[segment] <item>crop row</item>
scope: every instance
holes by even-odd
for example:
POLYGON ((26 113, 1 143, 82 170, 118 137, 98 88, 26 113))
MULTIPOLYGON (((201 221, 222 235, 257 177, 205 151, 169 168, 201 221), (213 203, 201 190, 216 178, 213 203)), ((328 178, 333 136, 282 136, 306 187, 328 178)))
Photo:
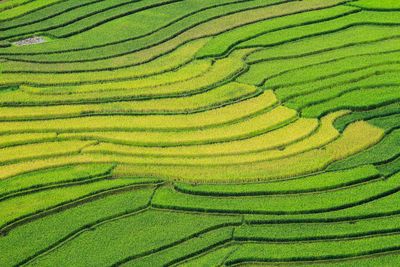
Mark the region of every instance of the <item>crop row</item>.
POLYGON ((209 196, 247 196, 268 195, 291 194, 314 192, 324 190, 329 190, 360 183, 368 181, 379 177, 379 173, 372 165, 366 165, 351 169, 340 171, 327 172, 299 177, 286 179, 281 179, 263 182, 254 183, 232 184, 198 184, 194 185, 183 182, 178 182, 174 183, 174 189, 179 192, 189 194, 209 196))
MULTIPOLYGON (((198 15, 199 22, 191 23, 183 20, 171 26, 176 28, 175 30, 168 27, 151 35, 147 35, 143 38, 115 44, 111 46, 95 48, 88 50, 83 53, 79 51, 60 53, 62 48, 56 46, 57 42, 50 42, 41 46, 40 48, 30 48, 29 50, 32 55, 24 54, 20 49, 17 54, 12 55, 13 49, 7 49, 3 55, 8 54, 7 58, 14 59, 33 60, 39 62, 59 62, 88 61, 110 58, 131 53, 139 54, 151 50, 153 55, 161 55, 173 47, 175 48, 188 41, 199 38, 218 34, 244 25, 262 20, 274 18, 285 15, 285 11, 281 11, 283 6, 290 6, 294 3, 286 3, 275 7, 274 5, 244 10, 231 14, 225 10, 219 10, 220 15, 207 17, 198 15), (48 54, 53 51, 58 51, 58 54, 48 54), (35 55, 31 53, 43 53, 35 55), (45 47, 55 47, 48 49, 45 47)), ((87 32, 79 36, 93 41, 91 43, 100 42, 104 42, 104 40, 100 40, 94 36, 89 36, 90 32, 87 32)), ((313 8, 313 1, 309 0, 298 4, 305 6, 304 11, 308 8, 313 8)), ((102 27, 98 27, 103 33, 108 31, 102 27)), ((105 25, 112 26, 112 22, 105 25)), ((69 40, 73 41, 74 37, 69 40)))
POLYGON ((87 181, 95 178, 106 177, 110 174, 113 165, 109 164, 89 164, 87 165, 78 165, 46 170, 37 172, 29 173, 0 181, 1 186, 0 195, 0 199, 1 201, 4 197, 13 193, 26 192, 33 189, 39 189, 45 187, 79 181, 87 181))
MULTIPOLYGON (((0 120, 4 121, 19 120, 51 119, 60 118, 70 118, 88 115, 122 115, 126 114, 133 115, 165 115, 190 114, 197 113, 230 105, 261 95, 261 91, 256 87, 233 82, 222 86, 218 86, 202 93, 172 99, 168 98, 164 98, 136 101, 121 101, 104 103, 86 104, 55 105, 47 106, 2 107, 0 107, 1 113, 0 120)), ((268 92, 264 92, 269 95, 272 102, 275 98, 274 95, 268 92)))
MULTIPOLYGON (((382 131, 365 123, 358 123, 351 127, 348 127, 341 137, 321 149, 313 149, 293 156, 280 158, 273 160, 266 160, 263 153, 237 156, 231 156, 208 158, 181 158, 177 164, 176 158, 158 158, 158 159, 133 156, 91 153, 86 153, 74 155, 43 159, 38 159, 28 162, 20 162, 0 167, 1 173, 3 178, 30 171, 53 167, 79 163, 100 163, 111 162, 131 166, 129 172, 136 175, 138 172, 138 166, 140 166, 139 174, 158 175, 165 177, 177 177, 180 179, 186 179, 198 181, 209 181, 207 182, 226 180, 228 176, 232 181, 253 180, 277 177, 284 177, 300 175, 324 169, 331 162, 345 158, 362 150, 377 142, 382 138, 382 131)), ((271 153, 286 153, 278 150, 271 153)))

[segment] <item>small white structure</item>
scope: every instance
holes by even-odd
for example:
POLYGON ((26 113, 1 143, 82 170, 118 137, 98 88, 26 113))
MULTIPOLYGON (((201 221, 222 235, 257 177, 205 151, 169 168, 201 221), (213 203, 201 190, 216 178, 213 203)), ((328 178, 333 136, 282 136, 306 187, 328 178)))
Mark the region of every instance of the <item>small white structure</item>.
POLYGON ((25 45, 29 45, 41 43, 48 41, 45 38, 41 37, 33 36, 35 37, 32 37, 15 42, 13 42, 13 44, 19 46, 25 45))

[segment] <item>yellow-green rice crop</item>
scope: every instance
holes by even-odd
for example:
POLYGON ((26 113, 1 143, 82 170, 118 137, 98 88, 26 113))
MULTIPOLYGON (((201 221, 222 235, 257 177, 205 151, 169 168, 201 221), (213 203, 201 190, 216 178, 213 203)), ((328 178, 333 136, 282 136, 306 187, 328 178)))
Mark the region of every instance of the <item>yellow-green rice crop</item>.
MULTIPOLYGON (((102 143, 98 145, 88 147, 82 151, 87 152, 101 152, 123 154, 141 155, 162 156, 180 156, 178 157, 190 156, 194 157, 199 156, 223 155, 249 153, 250 152, 266 150, 285 145, 299 140, 308 136, 318 127, 318 123, 316 119, 308 119, 300 118, 300 119, 284 127, 257 136, 235 141, 235 139, 229 142, 215 143, 203 145, 180 146, 174 147, 144 147, 121 145, 117 145, 109 143, 102 143)), ((242 129, 248 129, 248 127, 240 127, 240 124, 236 126, 242 129)))

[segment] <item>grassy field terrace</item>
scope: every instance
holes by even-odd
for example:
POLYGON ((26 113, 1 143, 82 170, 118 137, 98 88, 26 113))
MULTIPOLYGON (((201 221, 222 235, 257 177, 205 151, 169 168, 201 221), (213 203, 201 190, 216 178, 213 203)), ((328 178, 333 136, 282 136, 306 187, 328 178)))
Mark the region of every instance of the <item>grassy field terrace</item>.
POLYGON ((27 266, 140 266, 400 266, 400 0, 0 0, 0 267, 27 266))

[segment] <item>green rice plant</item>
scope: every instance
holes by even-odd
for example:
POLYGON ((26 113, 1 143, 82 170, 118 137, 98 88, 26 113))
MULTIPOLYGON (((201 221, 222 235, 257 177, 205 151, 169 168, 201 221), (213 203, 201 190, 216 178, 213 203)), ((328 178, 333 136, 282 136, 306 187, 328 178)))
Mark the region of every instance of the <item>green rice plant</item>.
MULTIPOLYGON (((133 21, 131 23, 124 17, 109 22, 77 35, 70 37, 67 42, 50 42, 39 46, 19 49, 10 48, 4 51, 9 54, 16 54, 7 58, 19 59, 24 58, 44 62, 69 61, 95 60, 103 58, 109 58, 123 54, 134 53, 131 58, 131 62, 136 64, 148 60, 148 56, 155 57, 166 53, 178 47, 188 41, 220 33, 238 26, 261 19, 266 16, 268 8, 281 2, 284 0, 276 0, 265 3, 265 1, 257 0, 258 1, 235 2, 231 6, 221 5, 217 5, 216 8, 207 9, 197 13, 193 16, 187 16, 177 22, 162 28, 152 34, 148 34, 139 38, 127 38, 127 31, 115 31, 115 27, 120 27, 121 24, 128 27, 131 25, 136 28, 138 24, 143 26, 143 21, 149 21, 148 25, 152 28, 154 14, 152 9, 149 9, 147 14, 143 13, 144 18, 138 17, 138 21, 133 21), (112 40, 101 38, 98 34, 109 36, 113 36, 112 40), (41 53, 30 55, 17 55, 28 51, 32 53, 41 53), (81 40, 91 40, 89 45, 81 40), (88 48, 82 53, 82 48, 88 48), (46 55, 49 51, 53 53, 46 55), (172 39, 171 36, 177 36, 172 39), (62 51, 62 53, 54 53, 62 51)), ((190 7, 191 2, 188 3, 190 7)))
POLYGON ((0 219, 0 227, 4 229, 7 226, 11 225, 11 224, 41 213, 48 211, 74 201, 85 199, 90 199, 91 196, 115 189, 126 187, 134 183, 134 181, 127 179, 117 179, 113 180, 102 180, 87 184, 72 186, 64 188, 56 188, 8 199, 0 202, 0 206, 2 210, 2 216, 0 219))
POLYGON ((304 24, 309 22, 309 24, 331 19, 349 12, 356 10, 347 6, 335 6, 343 1, 305 1, 298 3, 292 3, 290 2, 285 5, 277 6, 275 12, 270 12, 270 17, 258 22, 234 29, 230 31, 220 34, 215 37, 201 49, 199 51, 196 56, 200 58, 205 57, 222 55, 235 46, 250 39, 267 32, 271 32, 304 24))
POLYGON ((389 85, 394 86, 398 81, 398 73, 387 73, 381 75, 373 76, 363 80, 357 82, 357 85, 351 84, 340 86, 335 87, 323 90, 316 91, 312 93, 306 95, 295 97, 287 101, 285 104, 286 105, 295 109, 298 110, 305 108, 312 105, 331 100, 344 94, 353 91, 364 89, 385 87, 389 85))
POLYGON ((388 162, 386 162, 383 164, 382 164, 376 166, 380 173, 381 173, 386 176, 390 176, 400 171, 400 157, 398 157, 388 162))
POLYGON ((261 46, 274 46, 311 37, 332 33, 358 25, 377 24, 386 24, 390 25, 399 23, 399 18, 397 12, 370 12, 366 11, 364 12, 359 12, 345 16, 340 17, 336 19, 318 23, 296 27, 262 35, 242 43, 237 46, 238 48, 261 46))
POLYGON ((383 140, 376 145, 351 157, 344 159, 341 161, 334 163, 327 168, 330 170, 336 170, 341 169, 348 168, 352 166, 357 166, 363 164, 379 163, 383 163, 393 158, 393 157, 397 157, 400 153, 400 145, 399 140, 400 134, 400 130, 395 130, 384 137, 383 140))
POLYGON ((311 261, 318 262, 318 260, 330 260, 352 258, 359 256, 363 256, 372 255, 385 252, 397 251, 400 243, 398 234, 372 237, 361 239, 347 240, 332 242, 327 241, 321 242, 314 242, 287 244, 243 244, 229 257, 225 263, 228 266, 236 263, 255 262, 265 263, 282 262, 290 263, 307 262, 311 261))
POLYGON ((58 14, 66 12, 66 10, 72 10, 78 8, 80 8, 83 3, 84 7, 86 5, 96 1, 97 0, 87 0, 79 1, 73 0, 66 3, 62 1, 52 5, 44 7, 40 9, 26 13, 22 16, 15 17, 11 20, 2 21, 0 29, 5 30, 11 28, 16 28, 29 23, 33 24, 39 20, 46 20, 50 19, 49 17, 53 16, 57 16, 58 14))
MULTIPOLYGON (((318 122, 314 120, 301 119, 292 123, 272 131, 270 131, 283 122, 276 121, 274 126, 270 126, 271 123, 265 119, 263 124, 254 123, 254 125, 262 125, 264 128, 253 129, 246 123, 237 124, 229 128, 233 128, 231 132, 228 129, 228 127, 218 128, 218 130, 225 131, 231 134, 221 135, 220 139, 214 134, 219 131, 201 131, 202 135, 207 136, 214 139, 203 140, 193 139, 192 143, 196 143, 205 142, 200 145, 188 145, 184 143, 186 135, 182 133, 175 137, 177 141, 174 147, 166 147, 175 144, 165 143, 161 137, 156 139, 154 144, 163 147, 141 147, 135 146, 117 145, 109 143, 101 143, 93 147, 89 147, 83 152, 95 152, 139 155, 155 157, 162 156, 189 157, 206 156, 216 156, 249 153, 257 151, 268 150, 290 144, 307 137, 313 133, 318 127, 318 122), (236 135, 240 130, 249 132, 241 135, 236 135), (186 146, 181 146, 183 142, 186 146), (177 136, 183 136, 182 139, 177 136)), ((282 120, 278 117, 274 117, 275 120, 282 120)), ((259 120, 251 119, 246 122, 259 120)))
POLYGON ((341 75, 346 74, 346 73, 376 66, 389 65, 387 63, 398 64, 396 57, 400 55, 400 52, 393 51, 389 50, 390 51, 380 54, 379 53, 372 55, 365 55, 358 57, 353 57, 345 58, 332 62, 326 62, 322 64, 311 65, 307 67, 293 70, 278 76, 270 78, 264 85, 265 88, 274 87, 281 87, 299 84, 305 84, 305 83, 341 75), (320 70, 317 73, 316 70, 320 70))
POLYGON ((110 59, 101 60, 94 62, 77 62, 73 64, 60 63, 48 64, 41 64, 8 60, 3 63, 4 71, 13 72, 42 72, 46 73, 81 72, 88 72, 87 76, 92 72, 98 71, 97 74, 105 73, 106 70, 118 70, 122 68, 131 67, 130 77, 135 78, 157 74, 176 69, 192 61, 196 52, 206 43, 211 39, 209 38, 201 38, 187 43, 170 52, 165 55, 149 60, 142 64, 132 66, 130 55, 124 55, 110 59))
POLYGON ((234 239, 240 241, 282 242, 307 241, 319 240, 324 241, 332 240, 332 241, 358 237, 363 238, 374 235, 393 233, 399 232, 399 216, 388 217, 360 220, 355 223, 347 222, 332 222, 326 223, 322 222, 318 223, 303 223, 281 224, 244 225, 241 226, 236 229, 234 235, 234 239))
POLYGON ((196 238, 190 239, 180 244, 164 250, 154 253, 150 255, 127 261, 127 262, 120 265, 125 267, 128 266, 164 266, 181 262, 187 258, 191 258, 193 256, 225 243, 232 239, 232 233, 234 229, 233 227, 227 227, 208 232, 200 235, 196 238))
POLYGON ((227 256, 231 253, 236 249, 238 249, 234 246, 226 246, 224 247, 219 247, 212 251, 198 256, 181 263, 180 262, 177 266, 183 267, 198 266, 203 266, 201 267, 210 266, 218 266, 223 264, 227 256))
MULTIPOLYGON (((125 33, 124 39, 128 39, 142 37, 150 34, 172 23, 174 23, 177 18, 187 16, 194 12, 213 5, 213 3, 209 0, 199 2, 194 0, 190 2, 157 0, 158 1, 132 1, 123 6, 118 6, 115 8, 104 11, 106 12, 85 17, 81 20, 68 25, 64 27, 59 27, 55 29, 50 29, 48 33, 55 36, 63 38, 73 36, 100 26, 109 24, 116 25, 115 22, 128 30, 132 29, 135 34, 133 35, 125 33), (142 24, 138 25, 141 20, 142 24)), ((223 2, 231 2, 226 0, 223 2)), ((118 1, 117 5, 122 1, 118 1)))
POLYGON ((398 113, 396 114, 392 114, 392 115, 375 118, 368 120, 368 124, 369 123, 383 129, 387 132, 390 132, 395 129, 398 129, 400 125, 400 114, 398 113))
POLYGON ((335 128, 336 128, 341 131, 350 123, 356 121, 369 119, 377 117, 385 116, 393 114, 400 113, 400 103, 396 101, 396 103, 391 104, 365 111, 361 111, 353 112, 352 113, 337 119, 334 123, 335 128))
MULTIPOLYGON (((22 5, 15 6, 14 8, 2 10, 1 14, 0 21, 5 20, 9 20, 22 15, 26 13, 30 12, 34 10, 37 10, 44 7, 61 1, 62 0, 38 0, 34 1, 30 1, 22 5)), ((9 4, 13 4, 14 1, 9 4)))
POLYGON ((220 213, 257 214, 286 215, 284 214, 313 214, 344 209, 362 204, 381 195, 389 194, 394 188, 398 188, 399 175, 395 175, 385 180, 380 179, 375 181, 357 186, 350 187, 346 187, 340 190, 325 191, 307 194, 261 196, 243 197, 222 197, 210 196, 206 197, 181 193, 165 187, 157 190, 152 203, 154 207, 166 209, 220 213))
POLYGON ((381 1, 375 0, 360 0, 353 2, 349 3, 349 5, 355 6, 367 9, 379 10, 383 10, 390 9, 388 10, 395 9, 400 9, 400 4, 398 1, 394 0, 379 0, 381 1))
POLYGON ((288 179, 279 179, 265 182, 253 183, 229 184, 193 184, 181 182, 174 183, 174 190, 188 194, 218 196, 242 196, 261 195, 288 194, 301 193, 332 189, 368 181, 377 178, 379 175, 379 171, 372 165, 366 165, 346 170, 330 172, 325 172, 288 179))
POLYGON ((300 222, 308 223, 313 222, 317 223, 326 222, 344 222, 353 223, 358 221, 376 218, 399 215, 400 211, 397 205, 392 205, 398 201, 399 201, 400 196, 398 184, 392 184, 392 189, 386 193, 372 198, 364 203, 360 203, 357 205, 343 209, 320 213, 310 214, 277 215, 245 215, 245 221, 251 224, 272 223, 302 223, 300 222))
MULTIPOLYGON (((87 114, 149 114, 186 114, 199 112, 221 107, 227 105, 235 103, 239 101, 255 97, 261 93, 260 89, 254 86, 233 82, 217 87, 202 93, 173 99, 168 98, 164 98, 135 101, 124 101, 94 104, 65 105, 43 106, 9 107, 0 107, 0 120, 10 120, 29 119, 71 117, 81 116, 87 114)), ((273 95, 271 93, 271 99, 274 99, 273 95)))
POLYGON ((114 166, 111 164, 87 164, 85 165, 76 165, 59 168, 49 169, 41 171, 29 173, 5 179, 0 181, 0 198, 1 198, 12 193, 16 193, 33 189, 55 185, 63 184, 69 182, 82 181, 103 177, 109 174, 114 166))
POLYGON ((103 222, 105 222, 145 208, 150 200, 154 190, 153 186, 146 188, 137 188, 131 191, 124 192, 107 196, 94 200, 83 205, 79 205, 38 219, 13 229, 3 237, 0 246, 0 265, 16 265, 29 260, 42 252, 58 246, 70 238, 82 232, 89 231, 91 227, 103 222), (23 246, 19 246, 22 242, 26 242, 30 245, 23 246), (16 250, 15 247, 21 247, 16 250))
MULTIPOLYGON (((2 122, 0 125, 0 132, 52 132, 57 131, 58 133, 63 132, 103 131, 133 131, 137 130, 141 131, 145 130, 164 131, 176 131, 179 129, 199 129, 218 126, 221 124, 228 124, 248 117, 256 113, 261 112, 275 104, 276 99, 272 92, 267 92, 256 97, 220 108, 192 114, 184 115, 159 115, 137 116, 109 116, 105 115, 101 116, 85 117, 50 120, 42 120, 40 124, 35 121, 16 121, 2 122)), ((296 113, 295 111, 282 107, 278 110, 287 110, 289 114, 296 113)))
POLYGON ((13 0, 9 1, 5 1, 0 7, 0 9, 1 11, 17 7, 18 6, 26 4, 26 3, 30 1, 28 0, 13 0))
MULTIPOLYGON (((78 32, 84 30, 86 27, 109 20, 116 16, 121 15, 129 11, 141 8, 145 8, 152 4, 147 1, 115 0, 105 1, 89 2, 89 5, 81 5, 80 8, 69 9, 75 5, 63 7, 68 10, 61 13, 62 14, 57 13, 48 19, 42 21, 36 22, 6 30, 1 33, 2 38, 14 38, 17 36, 23 36, 38 32, 45 32, 57 37, 63 37, 69 33, 74 32, 78 32)), ((153 1, 154 5, 158 1, 153 1)))
MULTIPOLYGON (((199 243, 191 240, 194 239, 201 240, 204 233, 204 243, 211 242, 216 242, 215 239, 223 240, 228 237, 227 231, 215 231, 219 234, 217 238, 213 236, 211 231, 222 227, 240 223, 240 218, 231 216, 206 216, 199 214, 185 214, 150 210, 133 216, 128 216, 93 227, 93 231, 87 231, 81 234, 58 249, 46 254, 32 262, 30 265, 48 266, 56 263, 63 264, 67 262, 73 266, 86 266, 91 264, 98 265, 110 265, 118 263, 122 263, 128 260, 146 256, 180 244, 185 246, 185 241, 192 244, 192 250, 199 243), (103 246, 105 241, 114 249, 110 250, 108 246, 103 246), (73 259, 69 255, 74 255, 73 259)), ((232 228, 230 228, 230 235, 232 232, 232 228)))
POLYGON ((259 62, 272 60, 281 60, 287 58, 291 58, 296 61, 299 58, 320 54, 323 55, 325 52, 346 49, 353 47, 362 47, 369 44, 373 45, 374 43, 385 42, 385 40, 394 40, 399 39, 400 29, 393 27, 389 29, 383 25, 367 24, 369 25, 356 25, 347 29, 310 37, 293 42, 289 42, 274 46, 267 49, 260 49, 247 57, 246 62, 250 64, 254 64, 259 62))
MULTIPOLYGON (((340 74, 336 74, 330 77, 323 77, 322 79, 289 85, 285 85, 277 89, 276 92, 277 96, 285 102, 293 98, 318 92, 319 91, 324 91, 328 96, 331 89, 334 94, 338 90, 347 90, 354 89, 354 84, 360 82, 361 84, 364 80, 368 81, 372 77, 379 75, 381 78, 391 74, 397 73, 400 70, 398 62, 388 62, 374 66, 369 66, 363 67, 358 70, 347 71, 340 74)), ((379 76, 375 79, 379 80, 379 76)))
MULTIPOLYGON (((360 266, 392 266, 397 264, 400 259, 400 255, 395 251, 391 251, 393 252, 371 255, 367 255, 363 257, 358 257, 340 260, 331 260, 328 262, 323 260, 320 264, 313 263, 313 266, 319 267, 324 266, 324 267, 329 266, 339 266, 337 267, 349 266, 349 264, 360 266)), ((305 264, 302 266, 306 266, 309 264, 305 264)))
MULTIPOLYGON (((360 58, 371 57, 371 63, 381 62, 378 56, 386 53, 390 55, 392 51, 396 51, 400 41, 399 39, 390 39, 377 42, 368 42, 364 44, 355 45, 336 49, 313 53, 311 52, 302 57, 286 56, 288 57, 265 59, 261 52, 268 50, 262 50, 251 55, 250 57, 258 54, 262 54, 260 56, 252 59, 254 63, 252 63, 249 72, 243 75, 240 79, 244 81, 250 81, 251 77, 255 77, 258 84, 264 83, 262 81, 268 80, 265 86, 274 86, 281 83, 284 89, 283 85, 288 82, 280 80, 281 76, 286 77, 296 74, 298 72, 304 72, 308 74, 308 69, 312 69, 314 70, 318 67, 330 65, 334 64, 338 65, 344 61, 351 66, 358 66, 360 58)), ((329 74, 334 71, 321 72, 313 75, 329 73, 329 74)), ((295 76, 293 80, 297 80, 300 76, 295 76)), ((307 77, 314 77, 312 75, 308 75, 307 77)), ((390 56, 383 59, 390 59, 390 56)), ((368 66, 370 65, 363 64, 363 66, 368 66)), ((343 67, 339 69, 344 69, 343 67)))
POLYGON ((22 160, 27 160, 35 158, 48 157, 50 156, 79 153, 84 147, 95 143, 92 141, 78 141, 68 141, 52 142, 32 144, 13 146, 0 149, 0 166, 5 164, 22 160))
POLYGON ((319 117, 330 112, 341 109, 367 109, 394 102, 399 100, 400 96, 398 92, 398 86, 385 86, 381 87, 374 87, 365 89, 361 89, 345 93, 340 96, 312 106, 307 107, 302 110, 302 114, 306 117, 319 117))

